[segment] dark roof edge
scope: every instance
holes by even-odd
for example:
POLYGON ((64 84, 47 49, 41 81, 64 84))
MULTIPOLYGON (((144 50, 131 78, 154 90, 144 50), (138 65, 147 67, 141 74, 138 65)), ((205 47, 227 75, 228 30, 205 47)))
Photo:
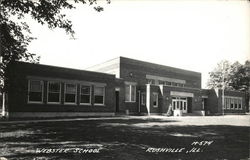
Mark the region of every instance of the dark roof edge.
POLYGON ((31 65, 35 65, 43 67, 51 67, 60 69, 64 69, 73 71, 86 72, 91 73, 104 75, 109 76, 115 77, 115 75, 113 74, 104 73, 100 72, 85 70, 78 69, 72 68, 63 67, 59 66, 49 65, 37 63, 32 63, 20 61, 16 61, 13 63, 20 64, 31 65))

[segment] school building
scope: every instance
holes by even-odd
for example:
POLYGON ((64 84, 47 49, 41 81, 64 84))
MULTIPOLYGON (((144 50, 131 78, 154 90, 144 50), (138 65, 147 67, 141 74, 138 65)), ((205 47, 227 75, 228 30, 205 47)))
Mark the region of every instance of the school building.
POLYGON ((93 116, 113 116, 117 114, 146 115, 158 114, 161 115, 166 115, 172 112, 178 116, 185 115, 204 115, 227 114, 243 114, 246 112, 245 93, 236 91, 226 91, 210 89, 201 89, 201 73, 156 64, 122 57, 118 57, 101 64, 96 65, 85 70, 81 70, 21 62, 16 62, 9 65, 6 73, 8 78, 7 89, 7 109, 10 118, 21 117, 21 118, 38 117, 70 117, 93 116))

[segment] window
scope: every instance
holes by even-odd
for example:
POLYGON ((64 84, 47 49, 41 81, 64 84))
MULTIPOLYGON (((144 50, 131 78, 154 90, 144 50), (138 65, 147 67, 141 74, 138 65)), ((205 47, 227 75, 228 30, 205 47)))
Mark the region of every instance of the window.
POLYGON ((179 88, 180 87, 184 87, 184 84, 180 83, 178 83, 179 88))
POLYGON ((226 108, 229 109, 230 109, 230 99, 228 98, 226 98, 226 108))
POLYGON ((132 85, 131 88, 131 101, 134 102, 136 101, 136 86, 132 85))
POLYGON ((172 82, 172 86, 178 86, 178 83, 174 82, 172 82))
POLYGON ((61 93, 61 84, 58 82, 48 82, 48 103, 60 103, 61 93))
POLYGON ((161 80, 158 81, 159 85, 165 85, 165 82, 161 80))
POLYGON ((242 100, 240 99, 238 99, 238 109, 240 109, 241 111, 242 107, 242 100))
POLYGON ((39 80, 29 80, 28 83, 28 102, 31 103, 42 103, 43 101, 43 82, 39 80))
POLYGON ((169 86, 171 86, 171 82, 167 81, 164 83, 169 86))
POLYGON ((77 88, 76 84, 67 84, 66 82, 65 87, 65 98, 64 96, 65 103, 76 104, 76 98, 77 88))
POLYGON ((230 109, 234 109, 234 100, 232 99, 230 99, 230 107, 231 105, 230 109))
POLYGON ((82 85, 80 89, 80 104, 91 104, 91 87, 89 86, 84 86, 82 85))
POLYGON ((153 107, 158 107, 158 93, 153 93, 153 107))
MULTIPOLYGON (((226 110, 227 102, 227 98, 224 98, 224 106, 222 106, 224 110, 225 108, 226 110)), ((223 102, 223 101, 222 100, 222 102, 223 102)), ((222 103, 222 105, 223 105, 223 104, 222 103)))
POLYGON ((238 110, 242 109, 242 98, 240 97, 226 97, 225 100, 225 106, 226 108, 224 109, 233 109, 238 110))
POLYGON ((238 99, 234 99, 234 108, 237 109, 238 109, 238 99))
POLYGON ((97 105, 104 105, 104 100, 105 92, 105 88, 103 87, 96 87, 95 85, 94 90, 94 103, 97 105))
POLYGON ((146 103, 146 94, 145 93, 141 93, 141 105, 145 105, 146 103))
POLYGON ((135 102, 136 100, 136 86, 134 85, 125 85, 125 101, 128 102, 135 102))

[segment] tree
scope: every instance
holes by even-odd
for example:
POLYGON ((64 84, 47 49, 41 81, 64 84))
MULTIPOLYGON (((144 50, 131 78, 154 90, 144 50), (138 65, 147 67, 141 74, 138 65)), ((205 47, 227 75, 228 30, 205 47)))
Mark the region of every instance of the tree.
POLYGON ((236 90, 249 90, 250 76, 250 61, 246 61, 244 65, 242 65, 239 67, 237 69, 235 73, 235 74, 232 75, 231 78, 232 83, 229 85, 236 90))
POLYGON ((220 88, 220 90, 223 86, 224 84, 225 89, 232 90, 245 90, 249 89, 250 76, 250 62, 248 61, 246 61, 244 65, 240 64, 237 60, 235 63, 231 64, 230 62, 226 61, 221 61, 221 62, 217 64, 217 66, 213 71, 209 73, 210 78, 208 81, 208 88, 220 88))
POLYGON ((229 86, 230 80, 230 79, 232 72, 231 67, 231 63, 228 61, 224 60, 224 61, 219 62, 212 72, 209 73, 210 78, 209 79, 207 84, 208 88, 220 88, 220 90, 223 86, 224 84, 225 89, 233 89, 229 86))
MULTIPOLYGON (((35 20, 42 25, 47 25, 49 29, 59 28, 64 29, 67 34, 74 37, 74 31, 72 28, 72 22, 66 18, 66 15, 62 13, 62 9, 73 9, 75 8, 74 4, 78 3, 85 4, 94 5, 94 9, 99 12, 104 10, 102 7, 98 6, 96 0, 0 0, 0 93, 3 93, 5 88, 4 83, 6 80, 5 72, 7 65, 13 61, 26 61, 36 63, 38 63, 40 57, 37 57, 34 53, 30 53, 27 49, 27 45, 35 38, 31 36, 31 32, 29 26, 25 21, 25 16, 29 15, 35 20)), ((109 3, 111 1, 105 0, 109 3)))

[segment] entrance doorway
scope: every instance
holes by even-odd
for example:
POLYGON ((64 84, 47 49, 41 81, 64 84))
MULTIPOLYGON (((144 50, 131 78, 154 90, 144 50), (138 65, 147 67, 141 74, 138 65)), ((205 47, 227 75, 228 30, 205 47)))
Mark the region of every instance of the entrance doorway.
POLYGON ((119 91, 115 91, 116 103, 116 112, 119 112, 119 91))
POLYGON ((187 98, 185 97, 172 97, 172 102, 173 110, 182 110, 182 113, 187 113, 187 98))

